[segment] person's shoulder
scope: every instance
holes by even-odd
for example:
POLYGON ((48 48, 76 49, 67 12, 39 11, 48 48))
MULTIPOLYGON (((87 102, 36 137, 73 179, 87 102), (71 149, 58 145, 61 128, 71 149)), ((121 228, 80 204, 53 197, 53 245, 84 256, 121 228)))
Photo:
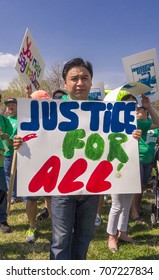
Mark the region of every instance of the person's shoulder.
POLYGON ((6 117, 10 120, 17 120, 17 115, 13 116, 12 117, 10 116, 6 117))

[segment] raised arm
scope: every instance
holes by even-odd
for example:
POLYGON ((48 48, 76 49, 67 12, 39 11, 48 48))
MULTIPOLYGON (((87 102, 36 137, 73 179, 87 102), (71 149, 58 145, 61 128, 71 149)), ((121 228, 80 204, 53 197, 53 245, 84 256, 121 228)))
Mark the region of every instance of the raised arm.
POLYGON ((159 116, 152 106, 150 100, 147 96, 142 95, 142 105, 146 110, 147 108, 147 110, 150 115, 152 119, 152 125, 151 125, 150 129, 159 128, 159 116))

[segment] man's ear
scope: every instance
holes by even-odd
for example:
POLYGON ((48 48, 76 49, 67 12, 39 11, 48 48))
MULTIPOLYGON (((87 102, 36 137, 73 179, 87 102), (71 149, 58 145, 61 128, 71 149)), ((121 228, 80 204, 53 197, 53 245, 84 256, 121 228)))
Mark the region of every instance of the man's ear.
POLYGON ((64 85, 65 89, 67 89, 66 82, 67 81, 64 81, 64 85))

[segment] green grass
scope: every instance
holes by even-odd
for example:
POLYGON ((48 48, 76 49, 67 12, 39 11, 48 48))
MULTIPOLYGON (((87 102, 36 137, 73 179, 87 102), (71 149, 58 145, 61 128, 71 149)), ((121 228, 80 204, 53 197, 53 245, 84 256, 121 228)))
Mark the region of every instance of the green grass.
MULTIPOLYGON (((103 224, 95 229, 94 236, 89 248, 87 259, 92 260, 159 260, 159 225, 152 228, 150 219, 152 198, 153 194, 149 193, 144 195, 142 203, 143 207, 144 217, 146 224, 144 225, 137 225, 133 222, 129 221, 129 234, 140 243, 138 245, 130 244, 118 244, 119 250, 117 253, 113 254, 107 249, 107 239, 106 228, 108 215, 110 207, 110 198, 104 203, 102 213, 103 224)), ((51 223, 49 219, 39 223, 38 228, 37 241, 33 244, 29 244, 25 242, 25 233, 28 228, 28 223, 25 210, 25 204, 22 202, 11 205, 11 212, 8 221, 12 229, 11 233, 4 234, 0 233, 0 260, 48 260, 49 256, 51 233, 51 223)), ((39 211, 43 206, 43 201, 42 200, 38 201, 39 211)))

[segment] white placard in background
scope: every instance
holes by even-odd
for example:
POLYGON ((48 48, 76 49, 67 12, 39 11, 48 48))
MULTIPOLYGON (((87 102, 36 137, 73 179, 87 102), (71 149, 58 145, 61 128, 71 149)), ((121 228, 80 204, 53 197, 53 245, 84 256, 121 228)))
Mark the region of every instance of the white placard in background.
POLYGON ((45 64, 37 47, 30 32, 28 28, 27 27, 20 49, 18 56, 18 57, 15 68, 19 74, 26 84, 27 85, 32 87, 32 91, 39 90, 43 75, 45 66, 45 64))
POLYGON ((159 77, 157 61, 156 49, 154 48, 149 50, 132 55, 127 57, 123 57, 122 60, 126 77, 128 83, 131 82, 139 82, 144 84, 150 87, 151 91, 145 94, 149 97, 151 101, 154 101, 159 99, 159 77))

